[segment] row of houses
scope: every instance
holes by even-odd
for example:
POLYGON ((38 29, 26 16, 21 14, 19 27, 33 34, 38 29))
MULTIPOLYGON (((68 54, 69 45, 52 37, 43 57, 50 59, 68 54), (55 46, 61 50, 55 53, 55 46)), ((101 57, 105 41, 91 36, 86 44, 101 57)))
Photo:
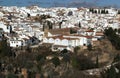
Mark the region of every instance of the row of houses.
POLYGON ((77 34, 78 33, 74 34, 66 35, 61 34, 50 36, 43 38, 43 44, 46 43, 48 43, 52 45, 53 47, 51 48, 57 49, 55 48, 62 50, 65 48, 70 48, 68 49, 72 48, 71 49, 76 47, 77 46, 82 46, 93 45, 93 42, 96 41, 97 41, 104 38, 104 36, 103 32, 96 32, 97 33, 94 32, 92 33, 96 33, 94 34, 96 35, 92 34, 91 33, 91 32, 88 33, 89 32, 85 32, 87 33, 90 35, 87 35, 77 34))
POLYGON ((119 21, 116 19, 118 18, 115 10, 111 16, 111 12, 112 14, 111 10, 107 10, 110 14, 91 14, 93 13, 89 12, 89 8, 67 8, 63 7, 53 8, 41 8, 36 6, 32 6, 30 7, 2 7, 0 10, 1 15, 0 22, 0 28, 3 29, 4 33, 4 34, 8 39, 8 43, 9 43, 11 47, 17 47, 31 45, 36 44, 40 42, 44 44, 51 44, 53 48, 56 47, 60 49, 67 48, 69 49, 78 46, 86 46, 90 44, 93 44, 93 42, 103 38, 104 36, 104 34, 103 33, 105 28, 111 27, 119 29, 119 21), (34 19, 37 17, 44 14, 45 17, 45 15, 50 15, 50 18, 43 19, 45 20, 41 22, 37 20, 34 19), (51 25, 51 29, 48 28, 50 28, 48 24, 52 24, 51 25))

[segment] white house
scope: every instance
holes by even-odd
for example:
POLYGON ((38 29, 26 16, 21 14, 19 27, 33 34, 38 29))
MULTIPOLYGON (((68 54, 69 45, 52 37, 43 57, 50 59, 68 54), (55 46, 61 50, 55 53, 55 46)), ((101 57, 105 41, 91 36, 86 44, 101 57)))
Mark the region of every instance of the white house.
POLYGON ((10 39, 9 42, 10 47, 18 47, 22 46, 22 40, 12 39, 10 39))
POLYGON ((81 46, 88 45, 88 43, 91 41, 88 41, 92 39, 92 37, 87 38, 89 37, 87 36, 73 35, 63 35, 65 36, 61 35, 57 35, 59 36, 55 36, 47 37, 43 39, 43 43, 49 43, 53 44, 53 48, 56 48, 61 50, 62 49, 67 48, 65 49, 72 48, 73 48, 77 46, 81 46))
POLYGON ((10 33, 10 26, 8 26, 4 25, 1 21, 0 24, 0 28, 2 28, 4 32, 10 33))

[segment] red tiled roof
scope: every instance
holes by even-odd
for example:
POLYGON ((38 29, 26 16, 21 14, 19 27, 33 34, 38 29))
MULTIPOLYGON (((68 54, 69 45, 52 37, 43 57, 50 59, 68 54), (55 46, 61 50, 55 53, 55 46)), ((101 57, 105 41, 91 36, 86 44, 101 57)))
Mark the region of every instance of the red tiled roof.
POLYGON ((68 46, 62 45, 54 45, 54 47, 61 47, 66 48, 68 46))
POLYGON ((88 30, 85 32, 95 32, 92 30, 88 30))
POLYGON ((63 37, 63 35, 59 35, 59 36, 48 37, 46 38, 50 38, 57 39, 57 38, 62 40, 64 39, 71 40, 75 40, 79 38, 73 38, 67 37, 63 37))
POLYGON ((21 39, 25 40, 29 40, 30 39, 24 38, 21 39))
POLYGON ((96 32, 96 36, 103 36, 105 34, 102 32, 96 32))
POLYGON ((94 37, 92 36, 83 36, 86 37, 88 39, 90 39, 94 37))

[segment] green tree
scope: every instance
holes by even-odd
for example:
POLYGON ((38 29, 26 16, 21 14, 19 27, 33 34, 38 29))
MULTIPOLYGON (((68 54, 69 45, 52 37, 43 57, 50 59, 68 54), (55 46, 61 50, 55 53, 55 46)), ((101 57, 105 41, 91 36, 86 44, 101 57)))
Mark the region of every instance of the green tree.
POLYGON ((115 65, 118 71, 117 72, 117 78, 120 78, 120 63, 119 63, 115 65))
POLYGON ((74 49, 75 54, 76 53, 80 50, 80 46, 76 46, 74 49))
POLYGON ((27 15, 27 17, 30 17, 31 16, 28 12, 27 15))
POLYGON ((107 9, 105 13, 108 14, 109 13, 107 9))
POLYGON ((59 22, 59 28, 61 29, 62 22, 63 21, 59 22))
POLYGON ((87 48, 90 52, 92 49, 92 45, 90 43, 87 47, 87 48))
POLYGON ((89 8, 89 12, 92 12, 92 8, 89 8))
POLYGON ((35 72, 29 71, 28 72, 28 78, 35 78, 35 72))
POLYGON ((98 10, 98 14, 101 14, 100 9, 98 10))
POLYGON ((93 10, 95 9, 91 8, 88 10, 93 13, 95 11, 93 10))
POLYGON ((80 66, 80 70, 84 70, 91 69, 95 68, 95 64, 94 63, 91 59, 91 58, 82 54, 78 56, 78 58, 80 66))
POLYGON ((52 57, 52 62, 55 66, 56 68, 59 64, 60 66, 60 61, 58 57, 54 57, 53 59, 52 57))
POLYGON ((70 63, 70 60, 71 58, 69 54, 63 54, 62 57, 63 57, 63 61, 66 63, 70 63))
POLYGON ((9 73, 7 76, 7 78, 17 78, 19 77, 14 74, 13 73, 9 73))
POLYGON ((94 63, 91 59, 86 56, 81 54, 82 55, 72 57, 71 62, 72 67, 79 70, 85 70, 95 68, 95 64, 94 63))
POLYGON ((37 65, 37 69, 40 74, 41 71, 41 66, 44 64, 45 60, 45 55, 42 55, 40 54, 36 56, 37 65))
POLYGON ((97 13, 97 10, 94 10, 94 13, 97 13))
POLYGON ((43 32, 45 29, 45 23, 43 23, 43 32))
POLYGON ((72 57, 71 62, 72 67, 76 69, 80 69, 80 64, 78 58, 74 57, 72 57))
POLYGON ((81 23, 79 21, 79 28, 81 28, 81 23))
POLYGON ((41 68, 42 64, 39 62, 38 61, 37 67, 39 74, 41 72, 41 68))
POLYGON ((119 27, 118 32, 120 35, 120 29, 119 27))
POLYGON ((40 60, 43 59, 43 55, 37 55, 36 60, 36 61, 40 62, 38 61, 42 61, 40 60))
POLYGON ((12 53, 11 49, 8 45, 6 40, 4 38, 1 42, 0 40, 0 56, 3 57, 8 56, 12 56, 12 53))
POLYGON ((49 21, 47 21, 47 26, 48 24, 49 29, 53 29, 53 24, 49 21))
POLYGON ((67 49, 63 49, 61 52, 62 54, 63 52, 63 54, 68 52, 68 50, 67 49))
POLYGON ((111 28, 105 29, 105 32, 104 33, 111 42, 113 46, 114 45, 117 50, 120 50, 120 36, 116 34, 116 31, 111 28))
POLYGON ((120 10, 118 10, 118 14, 120 14, 120 10))
POLYGON ((70 29, 70 34, 77 33, 77 31, 71 28, 70 29))
POLYGON ((110 69, 107 70, 106 75, 107 73, 107 78, 117 78, 117 74, 114 66, 111 66, 110 69))
POLYGON ((72 10, 71 12, 70 10, 68 13, 68 16, 72 16, 73 14, 72 10))
POLYGON ((97 53, 96 60, 96 66, 98 69, 99 65, 99 60, 98 55, 97 53))
POLYGON ((120 54, 117 54, 114 58, 113 63, 116 62, 120 61, 120 54))
POLYGON ((105 9, 102 9, 101 12, 101 14, 105 14, 105 9))

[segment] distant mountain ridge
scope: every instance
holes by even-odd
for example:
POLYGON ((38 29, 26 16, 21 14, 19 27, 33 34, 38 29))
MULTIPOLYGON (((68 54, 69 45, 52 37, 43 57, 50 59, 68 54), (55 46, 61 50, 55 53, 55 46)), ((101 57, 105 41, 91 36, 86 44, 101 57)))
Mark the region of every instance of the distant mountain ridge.
POLYGON ((116 7, 120 7, 118 3, 120 2, 119 0, 117 0, 113 2, 113 0, 104 0, 106 1, 102 0, 0 0, 0 6, 18 6, 22 7, 23 6, 38 5, 38 6, 47 8, 48 7, 93 7, 100 6, 104 7, 109 6, 116 7))

